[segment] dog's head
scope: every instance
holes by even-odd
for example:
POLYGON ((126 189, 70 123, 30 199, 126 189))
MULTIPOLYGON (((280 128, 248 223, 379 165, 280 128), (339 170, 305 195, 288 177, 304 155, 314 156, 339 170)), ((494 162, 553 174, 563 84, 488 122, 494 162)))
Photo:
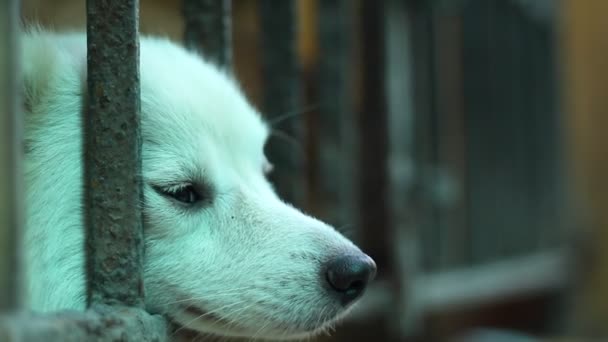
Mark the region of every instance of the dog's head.
MULTIPOLYGON (((266 178, 271 166, 263 152, 269 129, 260 116, 248 103, 234 82, 220 70, 167 40, 141 38, 142 154, 145 203, 145 270, 146 304, 149 311, 165 315, 181 327, 200 332, 228 336, 283 339, 305 337, 323 330, 345 313, 360 296, 375 272, 374 262, 334 229, 281 201, 266 178)), ((84 35, 48 36, 33 34, 27 43, 25 52, 26 108, 44 107, 47 96, 43 92, 53 85, 58 98, 62 95, 64 111, 78 114, 78 88, 84 89, 86 54, 84 35)), ((27 120, 43 120, 45 115, 31 116, 27 120)))
POLYGON ((263 153, 269 129, 258 114, 248 103, 234 82, 218 69, 195 56, 165 41, 143 39, 141 46, 141 59, 143 131, 143 162, 145 183, 146 257, 145 282, 149 309, 167 315, 179 325, 198 331, 230 336, 277 338, 303 337, 322 330, 344 314, 362 293, 375 273, 374 261, 331 227, 299 211, 278 198, 266 177, 272 166, 263 153))

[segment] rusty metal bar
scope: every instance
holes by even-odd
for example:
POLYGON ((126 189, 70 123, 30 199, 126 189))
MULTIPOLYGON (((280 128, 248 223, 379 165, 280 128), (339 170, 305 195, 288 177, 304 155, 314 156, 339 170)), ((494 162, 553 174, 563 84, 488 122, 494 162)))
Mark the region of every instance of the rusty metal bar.
POLYGON ((282 198, 297 205, 302 205, 303 199, 303 180, 302 163, 304 159, 303 149, 298 145, 293 144, 299 142, 302 135, 301 119, 295 118, 289 119, 290 113, 301 112, 300 101, 300 84, 298 74, 298 62, 296 46, 296 29, 295 2, 291 0, 278 1, 268 0, 261 0, 260 5, 262 66, 264 83, 264 90, 263 109, 266 114, 271 125, 273 137, 270 141, 267 151, 268 157, 274 164, 275 168, 270 177, 282 198))
POLYGON ((0 317, 0 341, 31 342, 69 342, 92 341, 134 341, 157 342, 167 341, 166 324, 160 316, 151 316, 141 309, 124 307, 119 309, 110 306, 98 305, 95 309, 84 312, 76 311, 67 311, 51 314, 22 314, 0 317))
POLYGON ((141 201, 139 143, 139 65, 137 35, 137 0, 88 2, 89 86, 89 107, 84 117, 86 154, 85 160, 87 182, 86 209, 88 227, 87 248, 90 277, 89 302, 93 307, 85 312, 67 311, 43 315, 17 311, 19 304, 18 288, 19 284, 18 241, 17 229, 22 221, 21 198, 21 170, 19 161, 21 134, 18 111, 19 103, 16 60, 17 42, 18 1, 0 0, 0 136, 4 139, 0 145, 0 254, 0 341, 44 341, 48 342, 81 341, 167 341, 167 325, 163 317, 150 315, 142 309, 143 304, 141 215, 139 209, 141 201))
POLYGON ((85 204, 88 233, 87 241, 89 286, 88 305, 101 303, 143 307, 143 278, 142 274, 143 242, 142 219, 140 208, 142 203, 141 164, 139 57, 138 26, 138 0, 87 0, 88 67, 88 106, 84 115, 85 139, 85 180, 86 194, 85 204))
POLYGON ((231 69, 232 64, 231 13, 231 0, 183 0, 183 13, 185 25, 184 41, 187 48, 197 51, 201 51, 205 57, 220 66, 231 69))
POLYGON ((19 231, 22 225, 23 211, 21 195, 22 191, 21 170, 21 126, 19 110, 19 90, 17 78, 18 44, 18 1, 0 0, 0 149, 0 311, 15 311, 20 305, 19 286, 20 271, 18 253, 19 231))

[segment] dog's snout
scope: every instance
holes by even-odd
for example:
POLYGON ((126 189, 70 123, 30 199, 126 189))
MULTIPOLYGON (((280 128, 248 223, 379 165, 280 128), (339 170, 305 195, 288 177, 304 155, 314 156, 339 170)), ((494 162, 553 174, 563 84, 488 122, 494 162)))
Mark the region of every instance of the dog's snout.
POLYGON ((360 297, 363 293, 368 283, 375 277, 376 271, 376 263, 368 256, 362 253, 359 255, 346 255, 340 256, 327 263, 325 273, 327 281, 333 290, 338 293, 343 304, 345 305, 360 297))

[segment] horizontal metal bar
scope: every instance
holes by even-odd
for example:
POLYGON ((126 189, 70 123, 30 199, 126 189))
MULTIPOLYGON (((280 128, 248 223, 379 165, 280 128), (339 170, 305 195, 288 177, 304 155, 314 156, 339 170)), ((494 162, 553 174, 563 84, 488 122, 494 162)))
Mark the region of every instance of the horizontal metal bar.
POLYGON ((544 252, 539 254, 495 262, 469 268, 426 275, 415 280, 413 297, 420 301, 425 312, 444 312, 450 309, 477 307, 484 304, 505 300, 516 297, 563 288, 568 284, 569 272, 567 253, 558 250, 544 252))
POLYGON ((85 155, 86 221, 88 229, 88 241, 89 303, 112 303, 143 307, 143 239, 141 207, 142 202, 141 163, 139 57, 138 18, 138 0, 87 0, 88 73, 88 107, 84 114, 85 137, 85 155))
MULTIPOLYGON (((568 254, 561 250, 555 250, 532 255, 499 261, 477 266, 465 267, 448 271, 416 276, 409 285, 413 291, 405 305, 415 306, 415 314, 410 319, 420 319, 426 315, 453 310, 462 310, 478 308, 482 306, 528 296, 566 289, 569 283, 570 278, 568 254)), ((373 282, 361 302, 344 321, 351 322, 363 322, 386 313, 386 308, 392 305, 396 300, 394 292, 390 292, 391 284, 385 280, 373 282)))
POLYGON ((0 341, 13 342, 36 342, 40 341, 51 342, 111 341, 137 341, 156 342, 167 341, 167 325, 161 316, 151 316, 141 309, 128 307, 111 307, 102 305, 86 312, 74 311, 63 312, 45 315, 24 314, 0 317, 0 341))

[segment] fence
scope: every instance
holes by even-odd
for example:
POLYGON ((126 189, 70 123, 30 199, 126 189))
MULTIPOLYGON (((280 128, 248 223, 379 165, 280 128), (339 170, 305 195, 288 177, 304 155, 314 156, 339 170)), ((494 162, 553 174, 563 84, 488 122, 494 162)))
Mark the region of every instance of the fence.
MULTIPOLYGON (((234 7, 255 7, 261 58, 246 61, 260 70, 261 96, 256 100, 275 130, 267 151, 277 168, 273 179, 281 196, 339 227, 347 223, 346 232, 378 261, 380 277, 349 322, 357 322, 335 333, 335 340, 378 340, 437 339, 482 322, 505 324, 471 316, 470 312, 505 301, 531 297, 560 298, 567 283, 567 256, 563 249, 561 205, 564 199, 560 136, 556 79, 555 5, 551 1, 495 0, 439 1, 261 0, 257 1, 189 0, 182 5, 186 47, 203 50, 211 59, 238 73, 239 57, 229 49, 239 22, 230 20, 234 7), (308 48, 297 45, 307 31, 308 48), (299 20, 314 28, 309 33, 299 20), (452 318, 462 311, 464 318, 452 318)), ((22 219, 19 172, 20 119, 17 85, 18 2, 3 0, 0 24, 0 82, 1 129, 0 166, 0 185, 0 309, 9 313, 0 320, 0 340, 65 340, 110 339, 126 336, 133 340, 164 340, 167 327, 161 318, 148 315, 141 308, 141 214, 130 209, 142 193, 131 184, 137 183, 139 103, 137 49, 138 1, 88 1, 89 89, 101 88, 110 103, 96 101, 98 92, 88 94, 91 100, 85 118, 92 137, 117 130, 126 140, 103 139, 112 145, 95 146, 95 139, 88 139, 86 159, 89 186, 100 174, 95 165, 111 165, 116 173, 101 176, 110 181, 102 187, 121 188, 121 197, 109 200, 105 192, 87 194, 88 243, 91 309, 84 313, 67 312, 37 317, 20 312, 18 234, 22 219), (116 268, 137 276, 125 278, 118 272, 101 273, 96 265, 108 257, 118 261, 116 268), (107 67, 120 59, 131 61, 119 73, 107 74, 107 67), (109 119, 126 112, 129 131, 109 119), (119 214, 120 221, 104 222, 108 210, 119 214), (125 87, 112 89, 103 85, 110 83, 125 87)), ((551 308, 543 302, 533 312, 546 319, 551 308)), ((531 308, 527 301, 518 307, 531 308)))
MULTIPOLYGON (((84 312, 60 312, 49 315, 32 315, 21 311, 19 290, 20 278, 19 234, 22 226, 21 170, 20 165, 22 140, 18 73, 19 5, 17 1, 2 1, 0 34, 2 94, 0 100, 2 110, 1 127, 4 139, 0 153, 2 168, 2 182, 0 189, 2 204, 0 234, 3 245, 0 272, 0 309, 6 313, 0 321, 0 340, 5 341, 64 341, 105 340, 161 341, 167 339, 167 326, 162 318, 149 315, 143 309, 144 300, 142 267, 143 247, 142 216, 139 207, 142 199, 141 166, 139 59, 139 4, 138 0, 120 1, 103 1, 89 0, 87 4, 87 44, 88 106, 83 115, 85 143, 85 218, 87 229, 88 310, 84 312)), ((229 35, 218 34, 229 22, 228 15, 230 2, 207 1, 199 8, 191 9, 200 3, 187 0, 185 13, 192 15, 190 22, 196 22, 187 29, 187 41, 193 49, 197 40, 219 62, 229 63, 229 35)))

